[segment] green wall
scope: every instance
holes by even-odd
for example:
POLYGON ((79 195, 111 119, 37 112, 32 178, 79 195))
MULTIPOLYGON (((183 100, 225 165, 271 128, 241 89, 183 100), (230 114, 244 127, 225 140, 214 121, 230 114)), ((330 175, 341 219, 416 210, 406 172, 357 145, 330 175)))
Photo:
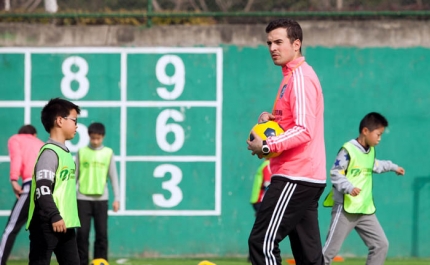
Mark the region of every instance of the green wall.
MULTIPOLYGON (((7 140, 25 121, 36 125, 41 139, 46 140, 48 136, 39 121, 40 110, 49 98, 59 96, 74 99, 84 110, 79 120, 78 136, 69 143, 72 151, 87 143, 85 129, 92 121, 101 121, 107 125, 106 145, 114 149, 121 181, 122 199, 122 211, 109 217, 110 255, 115 257, 193 255, 247 255, 247 238, 253 223, 254 216, 249 200, 254 172, 261 162, 246 149, 246 139, 259 114, 271 109, 281 77, 280 68, 273 65, 266 47, 223 46, 218 48, 138 49, 134 48, 32 49, 21 48, 0 50, 0 121, 3 126, 0 136, 0 193, 0 210, 10 210, 15 200, 8 181, 7 140), (167 87, 167 95, 157 93, 157 87, 167 87)), ((359 120, 367 113, 373 111, 381 112, 388 118, 390 125, 377 149, 377 158, 390 160, 406 168, 406 176, 400 177, 391 172, 374 176, 374 191, 377 214, 390 242, 389 256, 429 256, 426 250, 430 247, 429 230, 426 222, 429 218, 430 177, 426 166, 429 155, 427 135, 430 97, 430 49, 419 48, 395 49, 389 48, 311 47, 303 50, 307 60, 320 77, 325 99, 325 133, 328 171, 341 145, 346 141, 357 136, 359 120)), ((344 243, 341 254, 345 255, 366 256, 366 248, 354 231, 344 243)), ((28 232, 20 232, 12 256, 26 257, 28 242, 28 232)), ((320 207, 320 224, 323 241, 327 232, 330 220, 330 210, 320 207)), ((287 240, 281 244, 283 254, 292 255, 287 240)), ((7 222, 7 212, 0 212, 0 228, 7 222)))

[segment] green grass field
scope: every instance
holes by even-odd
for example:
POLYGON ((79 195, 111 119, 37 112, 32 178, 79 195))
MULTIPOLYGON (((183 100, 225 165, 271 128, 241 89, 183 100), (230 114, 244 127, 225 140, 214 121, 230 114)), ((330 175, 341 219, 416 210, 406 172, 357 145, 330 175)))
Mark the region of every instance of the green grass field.
MULTIPOLYGON (((251 265, 243 258, 212 258, 202 259, 204 258, 196 259, 197 258, 189 259, 184 258, 180 259, 169 259, 161 258, 159 259, 133 259, 111 260, 110 265, 196 265, 203 260, 208 260, 218 265, 251 265)), ((388 259, 385 263, 385 265, 426 265, 430 264, 430 259, 388 259)), ((331 263, 334 265, 365 265, 365 259, 350 258, 346 258, 344 262, 337 262, 331 263)), ((27 261, 14 261, 12 260, 7 263, 10 265, 24 265, 28 264, 27 261)), ((288 263, 284 260, 283 264, 287 265, 288 263)), ((53 264, 57 264, 56 262, 52 262, 53 264)))

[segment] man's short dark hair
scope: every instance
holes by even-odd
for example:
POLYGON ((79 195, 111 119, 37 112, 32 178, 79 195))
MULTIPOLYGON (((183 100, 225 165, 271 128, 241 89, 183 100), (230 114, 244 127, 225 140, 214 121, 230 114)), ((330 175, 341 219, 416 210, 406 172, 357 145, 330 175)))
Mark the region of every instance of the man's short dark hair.
POLYGON ((372 112, 368 114, 361 120, 359 128, 359 133, 362 133, 362 131, 364 128, 368 128, 369 131, 372 131, 381 127, 388 127, 388 122, 386 118, 382 115, 378 113, 374 112, 372 112))
POLYGON ((267 26, 265 31, 268 33, 278 28, 285 28, 287 32, 287 36, 290 40, 292 44, 295 40, 299 39, 302 44, 303 40, 303 36, 302 29, 298 22, 295 21, 290 19, 282 18, 281 19, 277 19, 270 22, 267 26))
POLYGON ((63 117, 67 117, 70 113, 71 110, 75 109, 78 115, 80 112, 80 107, 71 102, 67 100, 59 98, 53 98, 46 104, 42 110, 41 115, 41 121, 45 129, 49 134, 51 130, 54 126, 54 122, 58 116, 63 117))
POLYGON ((37 134, 36 128, 34 126, 30 125, 25 125, 23 126, 19 129, 18 134, 29 134, 33 135, 37 134))
POLYGON ((90 126, 88 128, 88 134, 94 134, 105 135, 105 127, 102 123, 97 122, 90 124, 90 126))

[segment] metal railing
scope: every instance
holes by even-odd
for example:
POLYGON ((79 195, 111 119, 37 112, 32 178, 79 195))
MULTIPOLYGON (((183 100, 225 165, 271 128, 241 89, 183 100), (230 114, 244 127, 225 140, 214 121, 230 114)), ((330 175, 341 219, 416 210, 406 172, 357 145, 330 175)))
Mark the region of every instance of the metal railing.
POLYGON ((206 18, 208 23, 216 23, 220 21, 230 23, 250 22, 249 18, 254 18, 252 22, 262 21, 266 18, 281 17, 286 17, 318 19, 342 19, 353 18, 357 19, 382 18, 407 18, 430 19, 430 2, 421 0, 393 0, 389 1, 379 0, 337 0, 335 4, 328 0, 302 0, 288 1, 274 0, 270 1, 264 0, 136 0, 94 0, 90 1, 78 0, 40 0, 0 0, 0 7, 5 10, 0 12, 0 22, 42 22, 48 19, 64 20, 71 24, 79 24, 79 20, 83 20, 82 24, 128 24, 120 19, 132 19, 131 24, 152 26, 157 18, 156 24, 165 19, 177 19, 173 22, 164 20, 164 24, 180 24, 195 18, 206 18), (42 1, 44 1, 44 8, 42 8, 42 1))

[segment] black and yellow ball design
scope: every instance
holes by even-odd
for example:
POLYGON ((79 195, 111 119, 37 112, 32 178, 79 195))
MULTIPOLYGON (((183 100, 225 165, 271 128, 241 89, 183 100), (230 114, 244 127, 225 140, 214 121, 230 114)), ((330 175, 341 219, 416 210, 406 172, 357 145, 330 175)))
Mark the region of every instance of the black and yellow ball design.
MULTIPOLYGON (((283 129, 277 122, 273 121, 268 121, 260 123, 259 123, 254 126, 251 131, 249 136, 249 140, 253 142, 254 138, 251 132, 254 131, 262 140, 266 140, 268 137, 273 136, 277 136, 283 133, 284 131, 283 129)), ((267 155, 263 157, 266 158, 272 158, 280 155, 282 153, 272 153, 272 152, 267 155)))
POLYGON ((101 258, 97 258, 97 259, 92 260, 91 265, 109 265, 109 264, 105 259, 101 258))

